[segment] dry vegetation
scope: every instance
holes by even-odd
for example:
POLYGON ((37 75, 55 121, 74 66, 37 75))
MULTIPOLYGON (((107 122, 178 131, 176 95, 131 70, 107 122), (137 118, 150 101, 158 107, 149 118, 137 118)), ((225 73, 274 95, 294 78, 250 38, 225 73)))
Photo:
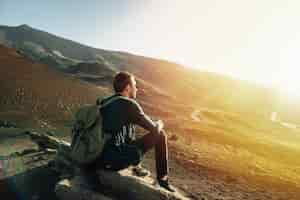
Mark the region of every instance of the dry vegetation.
POLYGON ((12 49, 0 47, 0 60, 1 64, 0 73, 1 74, 0 81, 1 93, 5 94, 0 97, 0 113, 3 118, 6 115, 10 116, 16 114, 20 117, 19 121, 32 119, 31 120, 36 121, 37 119, 44 120, 49 120, 55 122, 62 121, 70 119, 76 109, 81 105, 87 103, 94 103, 96 98, 106 95, 109 91, 107 88, 91 87, 92 85, 86 82, 83 82, 54 70, 51 70, 48 66, 32 62, 20 56, 12 49))

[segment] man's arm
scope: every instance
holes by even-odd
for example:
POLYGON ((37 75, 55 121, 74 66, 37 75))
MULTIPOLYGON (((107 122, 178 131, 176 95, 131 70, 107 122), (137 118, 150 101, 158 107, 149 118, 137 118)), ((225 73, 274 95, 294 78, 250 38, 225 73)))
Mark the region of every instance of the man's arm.
POLYGON ((134 100, 131 104, 129 112, 130 119, 133 123, 138 125, 151 132, 153 132, 157 134, 159 134, 159 133, 163 127, 163 124, 161 120, 157 123, 152 120, 149 116, 145 114, 141 106, 135 101, 134 100))

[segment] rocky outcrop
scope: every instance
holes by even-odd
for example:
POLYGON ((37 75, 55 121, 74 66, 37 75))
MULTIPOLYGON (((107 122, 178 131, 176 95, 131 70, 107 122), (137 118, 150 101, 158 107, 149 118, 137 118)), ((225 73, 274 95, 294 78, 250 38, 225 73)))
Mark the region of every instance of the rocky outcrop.
POLYGON ((62 200, 72 199, 77 200, 87 200, 91 199, 100 200, 116 199, 129 200, 185 200, 189 199, 185 197, 178 191, 173 193, 159 187, 154 180, 150 177, 145 177, 143 178, 134 176, 130 168, 118 171, 100 170, 97 172, 101 183, 98 187, 97 191, 90 189, 88 184, 84 181, 84 177, 80 176, 76 176, 70 179, 64 179, 59 182, 56 186, 55 191, 58 197, 62 200))
POLYGON ((96 190, 90 189, 93 187, 88 184, 85 177, 81 171, 72 161, 68 155, 68 151, 70 150, 70 144, 51 135, 38 133, 33 131, 28 131, 26 132, 34 142, 38 145, 40 149, 56 149, 57 154, 50 166, 67 178, 64 178, 56 184, 55 191, 60 200, 65 200, 69 199, 78 200, 92 199, 99 200, 119 199, 126 200, 124 199, 133 200, 184 200, 188 199, 178 188, 176 192, 170 192, 158 186, 158 184, 149 176, 143 178, 135 176, 130 168, 118 171, 114 171, 101 169, 96 172, 96 176, 98 176, 100 180, 96 190))

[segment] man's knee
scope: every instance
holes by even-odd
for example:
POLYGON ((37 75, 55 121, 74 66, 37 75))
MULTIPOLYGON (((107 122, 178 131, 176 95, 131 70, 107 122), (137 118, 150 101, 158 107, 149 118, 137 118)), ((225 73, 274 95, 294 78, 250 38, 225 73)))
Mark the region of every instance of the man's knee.
POLYGON ((164 138, 167 138, 167 134, 165 130, 163 129, 161 130, 159 135, 164 138))

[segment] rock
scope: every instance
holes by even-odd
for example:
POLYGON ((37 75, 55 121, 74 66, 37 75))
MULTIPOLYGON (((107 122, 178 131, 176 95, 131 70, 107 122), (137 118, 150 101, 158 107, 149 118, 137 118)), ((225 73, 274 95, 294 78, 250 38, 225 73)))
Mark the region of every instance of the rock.
POLYGON ((55 192, 59 199, 64 200, 70 200, 68 199, 77 200, 112 200, 112 198, 110 198, 100 193, 95 192, 89 189, 87 189, 83 187, 80 185, 80 181, 75 178, 70 181, 69 179, 64 179, 59 182, 56 186, 55 188, 55 192))
MULTIPOLYGON (((140 178, 132 175, 132 170, 128 169, 124 169, 117 172, 113 171, 105 170, 100 170, 97 172, 99 176, 101 184, 99 187, 99 191, 103 190, 107 196, 107 193, 115 199, 142 200, 187 200, 188 198, 184 196, 178 191, 173 193, 166 190, 158 186, 155 182, 151 177, 140 178)), ((85 184, 81 181, 84 179, 77 176, 71 179, 65 179, 59 182, 56 186, 55 191, 60 200, 65 200, 71 198, 75 200, 80 199, 84 200, 87 199, 112 199, 102 195, 99 192, 86 189, 85 184)))

